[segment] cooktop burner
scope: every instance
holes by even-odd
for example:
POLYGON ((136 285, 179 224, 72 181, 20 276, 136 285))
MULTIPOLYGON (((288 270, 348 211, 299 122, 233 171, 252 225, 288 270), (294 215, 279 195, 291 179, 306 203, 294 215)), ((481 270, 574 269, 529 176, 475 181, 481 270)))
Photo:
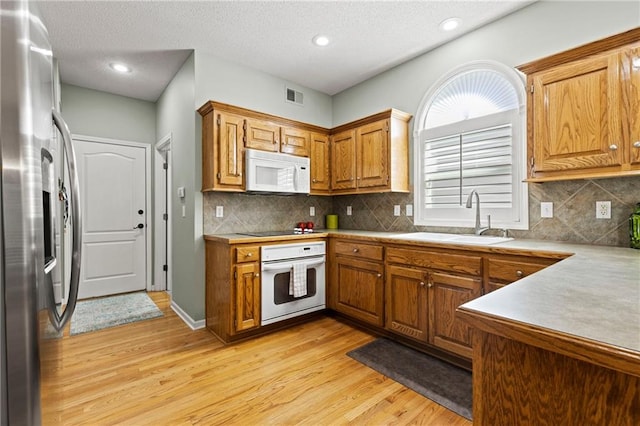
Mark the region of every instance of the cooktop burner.
POLYGON ((261 237, 271 236, 294 235, 302 235, 302 233, 298 232, 294 232, 294 230, 281 230, 279 231, 273 231, 251 232, 247 232, 240 233, 238 234, 242 235, 261 237))

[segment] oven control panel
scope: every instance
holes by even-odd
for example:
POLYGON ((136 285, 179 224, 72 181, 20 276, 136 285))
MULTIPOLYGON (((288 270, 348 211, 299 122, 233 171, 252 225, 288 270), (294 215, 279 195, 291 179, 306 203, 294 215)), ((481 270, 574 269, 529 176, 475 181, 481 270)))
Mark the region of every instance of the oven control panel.
POLYGON ((326 251, 326 243, 323 241, 319 242, 299 243, 262 246, 261 249, 261 258, 263 262, 266 262, 276 260, 301 258, 324 255, 326 251))

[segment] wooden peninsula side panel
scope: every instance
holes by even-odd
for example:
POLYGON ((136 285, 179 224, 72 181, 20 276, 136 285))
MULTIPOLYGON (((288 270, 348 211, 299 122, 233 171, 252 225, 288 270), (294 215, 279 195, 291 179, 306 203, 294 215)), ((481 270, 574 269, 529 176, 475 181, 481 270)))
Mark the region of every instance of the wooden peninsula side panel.
POLYGON ((640 364, 630 363, 624 350, 619 354, 612 348, 607 362, 598 355, 590 362, 588 352, 580 353, 579 345, 566 344, 567 336, 559 336, 555 343, 552 335, 546 335, 541 345, 534 336, 534 329, 529 336, 522 324, 511 329, 499 320, 484 316, 480 313, 466 310, 462 307, 457 313, 473 327, 473 425, 501 426, 528 425, 639 425, 640 419, 640 364), (616 368, 615 358, 620 355, 620 368, 616 368), (576 349, 575 356, 570 353, 576 349))

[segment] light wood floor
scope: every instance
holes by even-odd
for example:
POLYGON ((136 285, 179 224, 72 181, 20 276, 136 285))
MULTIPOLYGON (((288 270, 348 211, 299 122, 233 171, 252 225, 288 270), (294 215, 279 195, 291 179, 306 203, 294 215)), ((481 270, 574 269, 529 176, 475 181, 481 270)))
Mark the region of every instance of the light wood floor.
POLYGON ((47 360, 48 369, 43 386, 43 416, 45 425, 105 425, 109 424, 146 425, 200 424, 204 425, 303 424, 311 425, 356 424, 378 425, 387 424, 470 425, 469 421, 440 406, 348 357, 347 352, 372 340, 373 336, 328 317, 250 341, 224 346, 205 329, 192 331, 171 311, 166 293, 149 293, 164 313, 164 317, 74 336, 65 335, 59 355, 47 360))

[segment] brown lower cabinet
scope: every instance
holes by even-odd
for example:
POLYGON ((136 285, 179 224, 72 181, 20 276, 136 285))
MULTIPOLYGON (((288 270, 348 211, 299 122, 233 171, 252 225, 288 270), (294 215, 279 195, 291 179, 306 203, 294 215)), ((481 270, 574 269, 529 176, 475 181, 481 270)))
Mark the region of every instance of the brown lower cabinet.
POLYGON ((260 245, 230 244, 212 241, 205 241, 206 255, 206 324, 209 329, 222 340, 226 342, 232 340, 234 336, 260 327, 261 288, 260 283, 260 245))
POLYGON ((337 240, 330 239, 330 263, 329 306, 337 311, 369 324, 380 327, 384 326, 384 278, 383 247, 379 245, 347 240, 337 240))
POLYGON ((413 248, 389 247, 386 251, 386 328, 391 331, 467 358, 471 358, 471 339, 470 328, 456 317, 457 306, 482 295, 481 267, 482 257, 451 251, 421 250, 413 248))

